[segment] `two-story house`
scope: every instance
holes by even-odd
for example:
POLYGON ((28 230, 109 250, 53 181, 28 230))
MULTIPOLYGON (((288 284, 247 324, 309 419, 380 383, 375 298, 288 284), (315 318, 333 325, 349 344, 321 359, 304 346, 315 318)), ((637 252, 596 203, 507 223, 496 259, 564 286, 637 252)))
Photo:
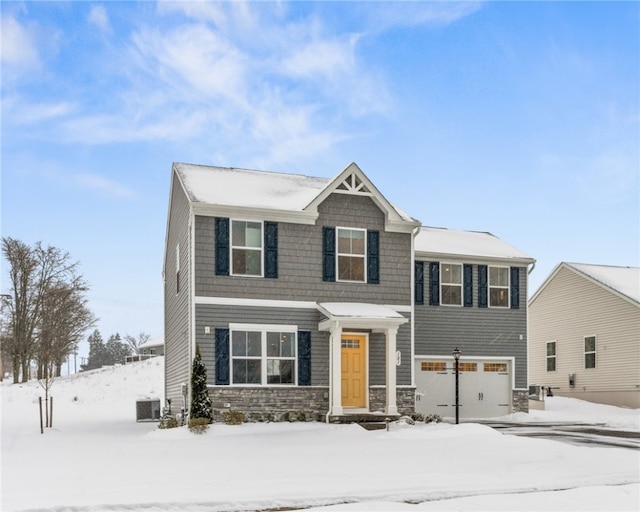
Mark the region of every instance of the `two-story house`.
POLYGON ((598 403, 635 408, 640 407, 640 268, 563 262, 556 266, 529 301, 530 321, 530 347, 529 364, 530 384, 551 388, 554 395, 581 399, 598 403))
POLYGON ((206 365, 214 410, 232 409, 253 412, 303 411, 310 417, 335 417, 378 410, 389 416, 412 411, 414 403, 412 383, 412 241, 419 223, 389 203, 354 163, 332 180, 298 175, 182 164, 173 165, 164 267, 165 311, 166 396, 175 404, 187 403, 190 365, 197 346, 206 365))
MULTIPOLYGON (((472 356, 496 365, 493 375, 507 373, 512 389, 525 386, 526 342, 526 268, 533 260, 511 248, 509 254, 458 254, 429 249, 430 230, 421 228, 420 223, 389 202, 355 163, 348 166, 333 179, 278 173, 175 163, 172 172, 164 265, 165 297, 165 398, 171 399, 174 410, 188 404, 190 367, 197 347, 207 367, 210 394, 217 417, 225 410, 241 410, 248 414, 302 411, 306 416, 334 422, 376 412, 389 418, 414 411, 416 404, 416 367, 435 355, 435 362, 446 361, 454 344, 464 351, 463 359, 472 356), (438 284, 442 300, 453 292, 454 283, 443 289, 446 270, 440 265, 460 263, 465 299, 458 309, 451 303, 424 304, 428 289, 437 285, 428 272, 437 261, 442 284, 438 284), (473 281, 475 307, 467 310, 468 275, 473 281), (504 303, 503 268, 507 268, 508 300, 504 303), (457 311, 470 327, 457 331, 457 311), (438 334, 448 322, 452 327, 445 337, 438 334), (506 320, 507 324, 479 331, 506 320)), ((510 410, 519 407, 509 398, 510 410)), ((417 396, 431 393, 423 388, 417 396)))

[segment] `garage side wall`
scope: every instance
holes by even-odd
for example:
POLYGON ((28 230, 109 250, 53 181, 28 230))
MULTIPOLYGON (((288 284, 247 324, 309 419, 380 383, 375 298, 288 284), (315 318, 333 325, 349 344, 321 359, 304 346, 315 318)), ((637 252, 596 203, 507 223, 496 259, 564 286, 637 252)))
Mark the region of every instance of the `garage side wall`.
MULTIPOLYGON (((451 356, 453 349, 457 347, 461 350, 462 356, 493 357, 514 357, 515 389, 526 389, 528 385, 527 378, 527 320, 526 295, 527 277, 526 268, 520 268, 519 277, 519 309, 501 308, 479 308, 477 300, 478 280, 478 266, 473 264, 473 307, 437 305, 429 306, 429 276, 425 274, 425 304, 415 306, 415 356, 451 356)), ((427 261, 424 268, 428 267, 427 261)))

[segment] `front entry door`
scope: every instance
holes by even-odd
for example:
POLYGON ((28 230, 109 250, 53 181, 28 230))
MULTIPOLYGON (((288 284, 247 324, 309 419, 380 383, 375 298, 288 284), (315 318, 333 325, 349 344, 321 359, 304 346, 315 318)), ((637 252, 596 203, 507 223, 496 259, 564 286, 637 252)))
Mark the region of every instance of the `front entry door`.
POLYGON ((356 407, 361 408, 366 407, 366 335, 347 333, 342 335, 341 342, 342 399, 342 407, 356 407))

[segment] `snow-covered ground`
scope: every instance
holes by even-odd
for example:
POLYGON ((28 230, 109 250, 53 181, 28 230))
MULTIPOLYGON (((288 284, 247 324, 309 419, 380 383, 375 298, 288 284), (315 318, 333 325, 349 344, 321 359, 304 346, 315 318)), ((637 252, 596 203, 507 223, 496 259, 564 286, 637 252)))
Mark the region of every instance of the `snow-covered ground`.
MULTIPOLYGON (((571 445, 557 441, 505 435, 481 424, 391 424, 390 431, 367 431, 356 425, 328 425, 320 423, 279 423, 232 426, 214 424, 204 435, 194 435, 185 428, 159 430, 156 423, 135 423, 135 400, 162 396, 163 357, 144 362, 92 371, 59 379, 51 390, 54 398, 54 426, 40 435, 37 400, 44 393, 35 381, 22 385, 2 384, 2 510, 87 511, 175 511, 194 512, 316 507, 310 510, 391 510, 396 511, 463 510, 640 510, 640 452, 629 449, 571 445)), ((640 431, 639 412, 555 397, 547 400, 547 410, 507 416, 510 421, 590 421, 640 431)))

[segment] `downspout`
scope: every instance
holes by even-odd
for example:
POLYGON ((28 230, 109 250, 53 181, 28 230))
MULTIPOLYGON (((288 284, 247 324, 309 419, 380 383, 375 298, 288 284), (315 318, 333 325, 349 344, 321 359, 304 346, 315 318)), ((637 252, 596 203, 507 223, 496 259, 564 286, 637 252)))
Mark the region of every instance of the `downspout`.
MULTIPOLYGON (((190 250, 189 265, 190 266, 189 273, 190 278, 188 288, 189 305, 188 303, 190 320, 188 328, 189 344, 188 389, 188 404, 190 404, 190 397, 192 396, 191 381, 191 370, 195 354, 195 331, 195 302, 194 298, 195 288, 195 222, 192 203, 189 207, 189 246, 190 250)), ((187 407, 190 416, 190 408, 187 407)))
MULTIPOLYGON (((411 385, 414 389, 416 387, 415 382, 415 240, 422 226, 418 226, 412 230, 411 249, 411 281, 410 285, 411 289, 411 327, 410 325, 411 333, 410 345, 411 349, 410 368, 411 381, 411 385)), ((415 408, 415 399, 416 397, 414 393, 414 410, 415 408)))

